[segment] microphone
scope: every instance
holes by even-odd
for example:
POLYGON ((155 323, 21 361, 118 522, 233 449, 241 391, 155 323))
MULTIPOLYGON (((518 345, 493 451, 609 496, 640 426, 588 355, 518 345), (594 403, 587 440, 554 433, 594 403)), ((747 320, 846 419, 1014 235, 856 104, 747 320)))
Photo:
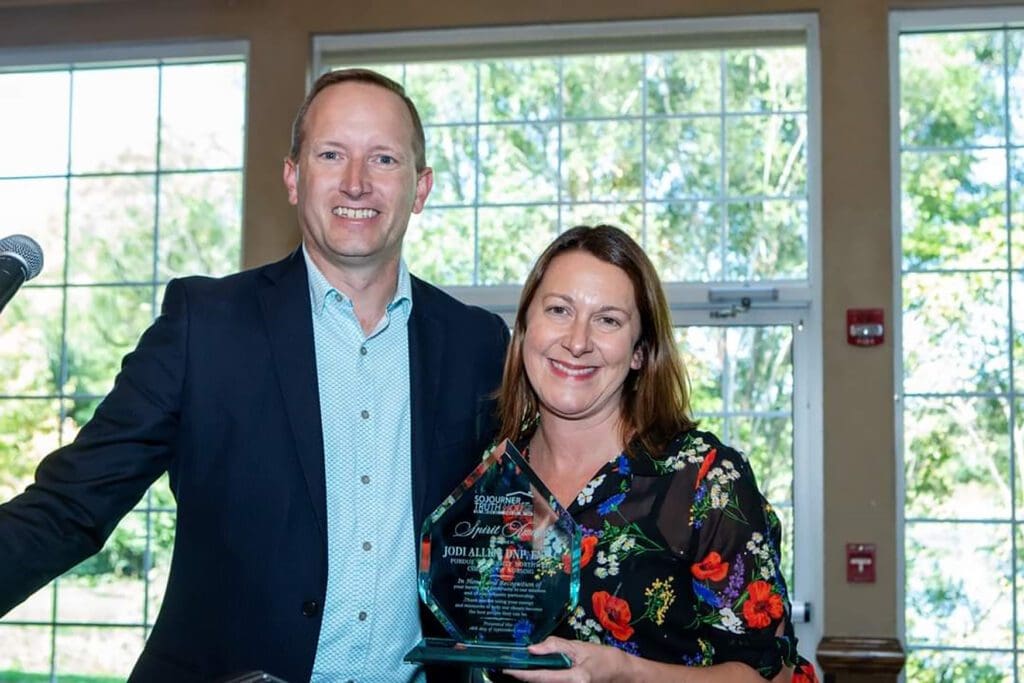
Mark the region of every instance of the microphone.
POLYGON ((0 312, 3 309, 24 282, 37 276, 43 268, 43 253, 37 242, 25 235, 15 234, 0 240, 0 312))

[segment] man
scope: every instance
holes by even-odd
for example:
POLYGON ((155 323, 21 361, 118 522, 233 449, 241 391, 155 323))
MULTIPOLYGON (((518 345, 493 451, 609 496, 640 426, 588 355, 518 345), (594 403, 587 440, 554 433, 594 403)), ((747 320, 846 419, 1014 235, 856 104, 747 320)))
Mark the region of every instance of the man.
POLYGON ((281 262, 221 279, 188 278, 168 284, 162 314, 127 357, 113 389, 74 443, 45 458, 32 486, 0 509, 0 615, 57 575, 99 550, 116 523, 166 469, 178 503, 176 544, 164 604, 131 680, 140 681, 208 681, 257 668, 289 681, 422 681, 425 673, 401 662, 402 654, 438 625, 419 605, 416 591, 417 535, 424 518, 477 463, 493 429, 490 393, 498 386, 508 333, 499 317, 463 305, 408 273, 400 257, 409 214, 421 211, 432 186, 418 114, 400 86, 372 71, 352 70, 327 74, 315 84, 297 116, 283 178, 302 232, 302 248, 281 262))

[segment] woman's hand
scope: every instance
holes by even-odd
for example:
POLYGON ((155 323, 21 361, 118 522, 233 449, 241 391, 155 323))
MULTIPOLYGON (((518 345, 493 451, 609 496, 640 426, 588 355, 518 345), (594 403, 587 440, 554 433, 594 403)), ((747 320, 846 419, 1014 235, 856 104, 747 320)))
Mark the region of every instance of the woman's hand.
POLYGON ((573 640, 551 636, 539 643, 529 646, 529 653, 537 654, 564 653, 572 662, 572 668, 566 669, 505 670, 503 673, 522 681, 542 683, 593 683, 619 681, 624 680, 626 671, 630 667, 629 655, 614 647, 573 640))
MULTIPOLYGON (((566 669, 504 670, 502 673, 519 680, 535 683, 619 683, 625 681, 635 681, 639 683, 673 682, 700 683, 766 683, 764 679, 752 668, 739 662, 726 662, 708 667, 692 667, 662 663, 630 655, 615 647, 574 640, 568 640, 552 636, 537 644, 529 646, 528 651, 535 654, 564 653, 572 660, 572 668, 566 669)), ((784 667, 770 683, 780 683, 789 682, 793 669, 784 667)))

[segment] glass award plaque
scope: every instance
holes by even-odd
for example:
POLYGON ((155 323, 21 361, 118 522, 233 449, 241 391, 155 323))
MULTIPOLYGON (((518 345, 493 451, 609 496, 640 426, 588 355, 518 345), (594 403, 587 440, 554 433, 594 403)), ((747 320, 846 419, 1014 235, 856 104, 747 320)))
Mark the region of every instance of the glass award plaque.
POLYGON ((405 656, 408 662, 462 664, 492 669, 569 668, 572 664, 564 654, 531 655, 525 647, 546 638, 578 603, 581 533, 574 521, 543 484, 510 440, 493 450, 424 522, 420 542, 419 594, 452 638, 426 638, 405 656))

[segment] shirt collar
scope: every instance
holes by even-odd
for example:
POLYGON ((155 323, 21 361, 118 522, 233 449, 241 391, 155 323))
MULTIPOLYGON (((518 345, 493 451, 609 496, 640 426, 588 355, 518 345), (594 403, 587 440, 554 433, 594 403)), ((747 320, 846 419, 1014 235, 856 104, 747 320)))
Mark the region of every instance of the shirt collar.
MULTIPOLYGON (((315 315, 320 315, 329 301, 339 297, 346 305, 351 306, 351 300, 331 284, 313 262, 304 243, 301 250, 306 264, 312 308, 315 315)), ((403 258, 399 263, 398 281, 395 293, 386 308, 389 313, 400 307, 403 314, 407 317, 411 311, 412 301, 411 276, 403 258)))

